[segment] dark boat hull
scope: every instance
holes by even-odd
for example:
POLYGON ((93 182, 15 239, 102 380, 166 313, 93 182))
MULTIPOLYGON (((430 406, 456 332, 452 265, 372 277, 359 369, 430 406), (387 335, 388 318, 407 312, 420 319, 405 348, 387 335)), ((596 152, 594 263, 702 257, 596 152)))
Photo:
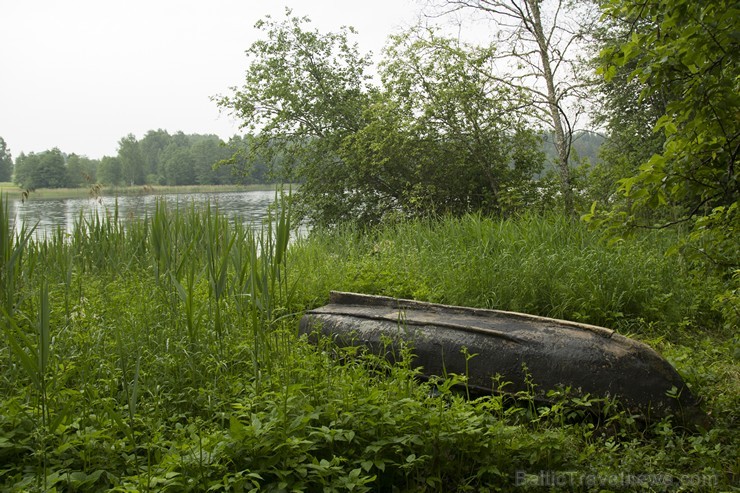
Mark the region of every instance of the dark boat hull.
POLYGON ((479 392, 495 392, 495 377, 500 375, 500 382, 510 382, 503 390, 510 393, 527 390, 527 376, 535 386, 535 397, 546 401, 547 390, 566 387, 583 394, 617 397, 621 404, 649 419, 673 414, 695 423, 705 417, 685 384, 674 368, 649 346, 602 327, 511 312, 458 307, 353 293, 331 292, 331 304, 306 312, 300 323, 300 333, 331 336, 339 346, 364 346, 377 353, 385 350, 389 358, 395 357, 393 348, 388 349, 387 340, 411 343, 415 357, 413 364, 428 376, 454 373, 467 376, 469 388, 479 392))

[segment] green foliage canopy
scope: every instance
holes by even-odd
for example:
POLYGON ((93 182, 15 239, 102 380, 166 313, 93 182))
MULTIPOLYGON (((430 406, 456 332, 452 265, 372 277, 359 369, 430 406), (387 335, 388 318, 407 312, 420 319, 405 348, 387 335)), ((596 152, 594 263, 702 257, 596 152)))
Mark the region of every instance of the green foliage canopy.
POLYGON ((243 148, 251 159, 261 155, 269 161, 278 156, 291 156, 297 164, 297 172, 302 182, 300 197, 311 212, 303 212, 317 223, 331 223, 336 215, 343 216, 349 210, 341 195, 343 190, 352 190, 353 170, 338 155, 343 139, 362 128, 362 117, 369 100, 367 85, 369 77, 364 73, 370 64, 369 57, 361 54, 356 44, 349 42, 353 29, 344 28, 338 33, 323 34, 316 30, 307 30, 308 18, 292 17, 288 9, 285 20, 278 22, 269 17, 254 26, 266 33, 266 39, 255 42, 246 52, 251 60, 242 89, 233 88, 233 95, 219 98, 218 104, 233 113, 249 131, 256 134, 251 146, 243 148))
POLYGON ((145 170, 145 161, 137 140, 133 134, 130 134, 119 141, 118 158, 120 159, 122 175, 126 185, 140 185, 144 184, 146 175, 145 170))
POLYGON ((26 154, 22 153, 17 158, 16 163, 15 182, 19 185, 28 189, 45 188, 58 188, 66 186, 67 182, 67 170, 65 164, 65 158, 59 149, 55 148, 37 154, 33 153, 26 154))
POLYGON ((228 167, 215 169, 217 163, 229 158, 233 152, 217 135, 185 134, 181 131, 171 134, 162 129, 148 131, 140 141, 132 133, 120 140, 118 154, 114 157, 104 157, 99 166, 98 178, 101 183, 108 185, 197 185, 230 184, 235 182, 235 178, 228 167))
MULTIPOLYGON (((628 36, 601 51, 600 70, 607 81, 616 79, 623 67, 630 67, 629 79, 641 87, 639 102, 648 102, 667 88, 672 96, 654 125, 654 132, 660 132, 665 140, 661 149, 639 165, 635 173, 619 181, 619 191, 626 200, 611 210, 602 225, 660 228, 680 223, 690 223, 691 233, 680 249, 698 268, 717 270, 726 274, 728 280, 736 279, 720 302, 740 321, 740 291, 737 284, 740 278, 740 185, 735 163, 738 152, 738 109, 740 102, 740 76, 737 69, 740 46, 737 25, 740 8, 736 2, 721 0, 698 2, 687 0, 647 0, 633 1, 612 0, 602 3, 605 14, 610 21, 627 26, 628 36), (670 211, 671 216, 648 214, 644 211, 670 211)), ((594 208, 587 218, 597 217, 594 208)))
MULTIPOLYGON (((635 58, 619 66, 611 65, 609 76, 595 78, 592 98, 595 103, 594 124, 605 129, 608 138, 600 152, 601 164, 590 174, 589 186, 601 188, 603 192, 591 198, 612 206, 626 198, 622 195, 615 194, 620 179, 637 174, 640 165, 649 160, 652 155, 661 153, 665 142, 664 133, 654 131, 655 125, 665 113, 668 102, 679 98, 678 90, 673 90, 671 83, 652 88, 633 75, 640 58, 635 58)), ((645 20, 631 24, 616 18, 605 17, 592 34, 598 46, 606 51, 616 50, 631 39, 631 32, 655 29, 650 22, 645 20)), ((643 211, 642 216, 656 217, 655 210, 643 211)), ((598 59, 598 50, 595 54, 597 61, 597 69, 604 59, 598 59)))
POLYGON ((6 182, 11 181, 12 176, 13 172, 13 163, 11 154, 4 139, 0 136, 0 182, 6 182))
POLYGON ((123 182, 122 170, 120 160, 118 157, 104 156, 101 160, 98 169, 97 178, 100 183, 107 185, 121 185, 123 182))
POLYGON ((383 87, 373 86, 367 73, 371 63, 349 39, 353 31, 346 27, 338 33, 323 34, 307 28, 308 18, 292 17, 288 10, 282 23, 269 18, 256 24, 267 37, 253 44, 247 52, 251 60, 243 87, 218 100, 220 106, 231 111, 251 131, 257 133, 252 155, 292 157, 297 166, 284 165, 303 183, 297 197, 300 213, 315 225, 332 227, 347 220, 371 226, 390 214, 413 215, 450 212, 457 214, 473 210, 498 213, 526 203, 532 191, 531 176, 538 171, 542 160, 538 141, 520 117, 525 96, 485 75, 491 68, 494 50, 477 50, 420 29, 395 37, 380 68, 383 87))
POLYGON ((621 181, 621 191, 632 200, 633 208, 655 208, 673 203, 684 205, 684 216, 705 215, 717 207, 727 209, 740 198, 740 190, 735 162, 738 149, 738 113, 740 82, 737 63, 740 50, 736 20, 740 11, 736 3, 727 1, 693 2, 686 0, 652 0, 647 2, 607 2, 604 8, 607 15, 633 25, 641 21, 647 23, 649 27, 632 31, 628 40, 603 51, 601 71, 607 79, 613 78, 619 67, 632 62, 635 66, 630 76, 643 84, 640 100, 645 100, 666 85, 675 86, 681 97, 668 102, 663 115, 656 122, 655 131, 663 131, 666 141, 661 153, 654 155, 640 167, 636 175, 621 181))
POLYGON ((496 53, 493 48, 479 48, 440 36, 432 30, 417 29, 392 37, 380 68, 383 88, 367 112, 367 126, 346 141, 344 149, 356 169, 367 170, 363 182, 371 181, 374 176, 388 177, 375 188, 389 190, 402 211, 409 213, 450 213, 458 215, 471 211, 502 214, 530 204, 535 194, 532 176, 541 170, 543 160, 537 135, 525 124, 521 109, 527 106, 526 94, 498 83, 489 76, 496 53))
POLYGON ((96 182, 97 169, 100 163, 96 160, 91 159, 85 156, 80 156, 75 154, 71 154, 66 158, 67 176, 67 186, 72 187, 82 187, 94 185, 96 182))

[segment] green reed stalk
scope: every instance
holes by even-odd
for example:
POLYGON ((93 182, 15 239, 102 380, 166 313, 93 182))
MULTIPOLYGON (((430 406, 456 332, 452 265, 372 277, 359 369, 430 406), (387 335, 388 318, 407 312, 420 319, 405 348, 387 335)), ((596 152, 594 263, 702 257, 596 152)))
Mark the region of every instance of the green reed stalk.
POLYGON ((231 234, 228 228, 228 222, 219 216, 217 209, 212 215, 209 202, 206 207, 206 236, 205 240, 206 252, 206 266, 209 283, 211 289, 210 293, 214 300, 215 330, 220 344, 223 338, 222 316, 221 309, 222 299, 227 290, 227 284, 231 252, 236 239, 236 235, 231 234))
POLYGON ((42 441, 41 445, 42 449, 42 456, 44 483, 44 487, 46 490, 47 464, 46 436, 50 431, 50 421, 47 390, 48 390, 47 371, 51 347, 50 326, 50 309, 48 287, 47 281, 43 281, 40 287, 39 298, 39 304, 37 324, 37 333, 38 341, 37 345, 38 367, 38 372, 40 407, 42 426, 42 441))
POLYGON ((170 222, 167 212, 166 203, 163 201, 158 201, 155 205, 155 211, 151 219, 151 224, 150 247, 153 258, 152 265, 154 269, 155 279, 158 285, 161 283, 164 275, 171 270, 171 262, 172 240, 170 222))
POLYGON ((127 338, 133 335, 136 354, 136 360, 133 375, 130 375, 129 357, 129 350, 124 342, 124 337, 120 327, 116 324, 115 329, 116 344, 119 354, 119 364, 121 369, 122 383, 128 409, 128 421, 129 438, 131 441, 131 447, 135 449, 135 437, 133 433, 139 393, 139 381, 141 357, 141 349, 138 343, 138 335, 134 326, 130 327, 132 334, 127 334, 127 338))
POLYGON ((276 197, 277 216, 268 215, 265 226, 257 233, 252 230, 247 230, 245 243, 247 250, 248 268, 244 265, 241 270, 244 281, 244 294, 249 301, 247 308, 252 330, 253 348, 253 363, 259 389, 261 374, 263 369, 270 373, 273 363, 270 358, 263 358, 270 350, 270 336, 275 334, 274 325, 278 318, 278 309, 289 306, 292 290, 288 287, 287 266, 287 252, 290 236, 290 202, 283 197, 276 197))
POLYGON ((247 272, 246 281, 247 294, 249 299, 248 308, 248 317, 252 329, 253 349, 253 366, 256 383, 257 393, 261 388, 261 355, 263 350, 263 346, 267 345, 264 335, 264 331, 263 318, 267 312, 267 308, 265 304, 267 298, 264 294, 263 277, 258 270, 260 265, 259 260, 259 249, 260 239, 256 237, 254 233, 249 232, 247 244, 249 259, 248 265, 251 266, 247 272))
POLYGON ((171 282, 179 297, 184 306, 186 327, 191 352, 196 350, 199 344, 200 334, 199 325, 200 315, 197 309, 197 296, 195 292, 195 288, 200 277, 196 272, 196 262, 187 263, 188 268, 184 278, 185 286, 178 280, 174 273, 170 273, 171 282))
POLYGON ((286 306, 290 306, 292 295, 288 280, 287 257, 287 253, 290 241, 291 221, 291 198, 290 194, 281 198, 276 197, 276 201, 279 205, 279 210, 276 220, 275 241, 274 256, 271 260, 271 265, 273 272, 273 285, 281 296, 281 302, 286 306))
MULTIPOLYGON (((179 213, 179 208, 173 215, 169 210, 164 200, 157 200, 154 213, 151 219, 151 232, 149 236, 149 254, 156 285, 169 311, 169 319, 175 328, 179 327, 178 318, 179 300, 183 298, 184 289, 181 284, 183 263, 178 264, 178 240, 181 229, 180 223, 182 219, 179 213), (183 289, 182 294, 178 286, 183 289)), ((188 325, 186 320, 190 343, 193 344, 195 340, 194 326, 188 325)), ((193 248, 192 244, 188 247, 193 248)))
POLYGON ((24 256, 30 239, 36 227, 28 228, 24 225, 16 237, 10 222, 7 196, 0 195, 0 304, 8 315, 12 315, 20 301, 21 291, 20 286, 22 277, 26 274, 25 270, 24 256))
POLYGON ((45 262, 47 272, 62 280, 64 287, 64 295, 65 321, 69 324, 71 309, 70 305, 71 301, 72 283, 75 263, 75 254, 73 248, 67 242, 67 236, 65 231, 60 225, 52 232, 51 237, 46 239, 39 247, 43 253, 42 256, 45 262))

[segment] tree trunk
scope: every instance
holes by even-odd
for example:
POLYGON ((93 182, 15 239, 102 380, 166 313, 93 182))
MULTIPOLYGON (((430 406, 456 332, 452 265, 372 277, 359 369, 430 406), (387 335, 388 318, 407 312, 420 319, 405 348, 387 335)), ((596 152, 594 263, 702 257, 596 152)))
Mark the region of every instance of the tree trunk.
POLYGON ((543 74, 547 89, 547 103, 551 116, 555 139, 555 146, 558 158, 557 164, 561 183, 560 189, 562 194, 564 210, 566 214, 570 215, 575 213, 574 197, 571 172, 569 164, 570 144, 571 140, 564 127, 555 86, 554 76, 551 65, 548 42, 542 24, 539 0, 525 0, 531 13, 531 30, 536 40, 542 65, 543 74))

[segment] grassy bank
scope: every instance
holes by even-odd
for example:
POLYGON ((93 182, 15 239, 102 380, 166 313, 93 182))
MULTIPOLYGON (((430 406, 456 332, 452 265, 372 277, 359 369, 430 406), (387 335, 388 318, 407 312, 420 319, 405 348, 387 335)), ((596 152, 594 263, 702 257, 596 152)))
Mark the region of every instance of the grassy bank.
POLYGON ((719 287, 716 279, 706 278, 698 285, 680 256, 667 257, 662 253, 679 239, 680 233, 673 231, 658 232, 613 245, 602 242, 598 232, 589 231, 584 225, 554 215, 549 217, 527 216, 514 220, 499 220, 475 216, 440 221, 401 223, 364 236, 351 229, 315 237, 298 248, 293 256, 299 277, 313 284, 308 292, 325 293, 331 288, 454 304, 518 311, 612 327, 625 331, 645 331, 641 320, 649 321, 650 328, 674 326, 685 322, 698 325, 696 331, 710 330, 720 323, 711 307, 713 295, 719 287))
POLYGON ((664 232, 609 247, 580 225, 554 217, 500 221, 477 217, 397 224, 367 236, 350 229, 288 243, 289 215, 281 215, 260 234, 204 210, 168 210, 162 203, 152 217, 123 227, 100 219, 80 223, 71 238, 53 238, 43 243, 7 236, 7 217, 0 226, 0 297, 2 325, 0 348, 0 491, 244 491, 541 491, 546 483, 561 491, 731 491, 737 479, 740 441, 737 431, 740 388, 735 342, 710 305, 714 279, 697 284, 679 258, 662 256, 663 246, 676 240, 664 232), (467 402, 451 390, 448 382, 419 382, 407 359, 395 366, 373 356, 344 350, 339 360, 329 340, 316 348, 295 334, 301 310, 326 302, 329 289, 351 290, 459 304, 510 309, 610 325, 652 344, 673 362, 713 417, 712 429, 688 432, 668 419, 646 427, 617 408, 595 421, 567 395, 551 407, 514 406, 498 395, 467 402))
POLYGON ((10 198, 15 199, 25 198, 31 200, 86 198, 93 196, 153 195, 201 193, 233 192, 275 190, 275 186, 271 185, 206 185, 184 186, 152 186, 148 185, 125 187, 92 187, 70 188, 39 189, 28 192, 9 182, 0 182, 0 192, 10 198))

